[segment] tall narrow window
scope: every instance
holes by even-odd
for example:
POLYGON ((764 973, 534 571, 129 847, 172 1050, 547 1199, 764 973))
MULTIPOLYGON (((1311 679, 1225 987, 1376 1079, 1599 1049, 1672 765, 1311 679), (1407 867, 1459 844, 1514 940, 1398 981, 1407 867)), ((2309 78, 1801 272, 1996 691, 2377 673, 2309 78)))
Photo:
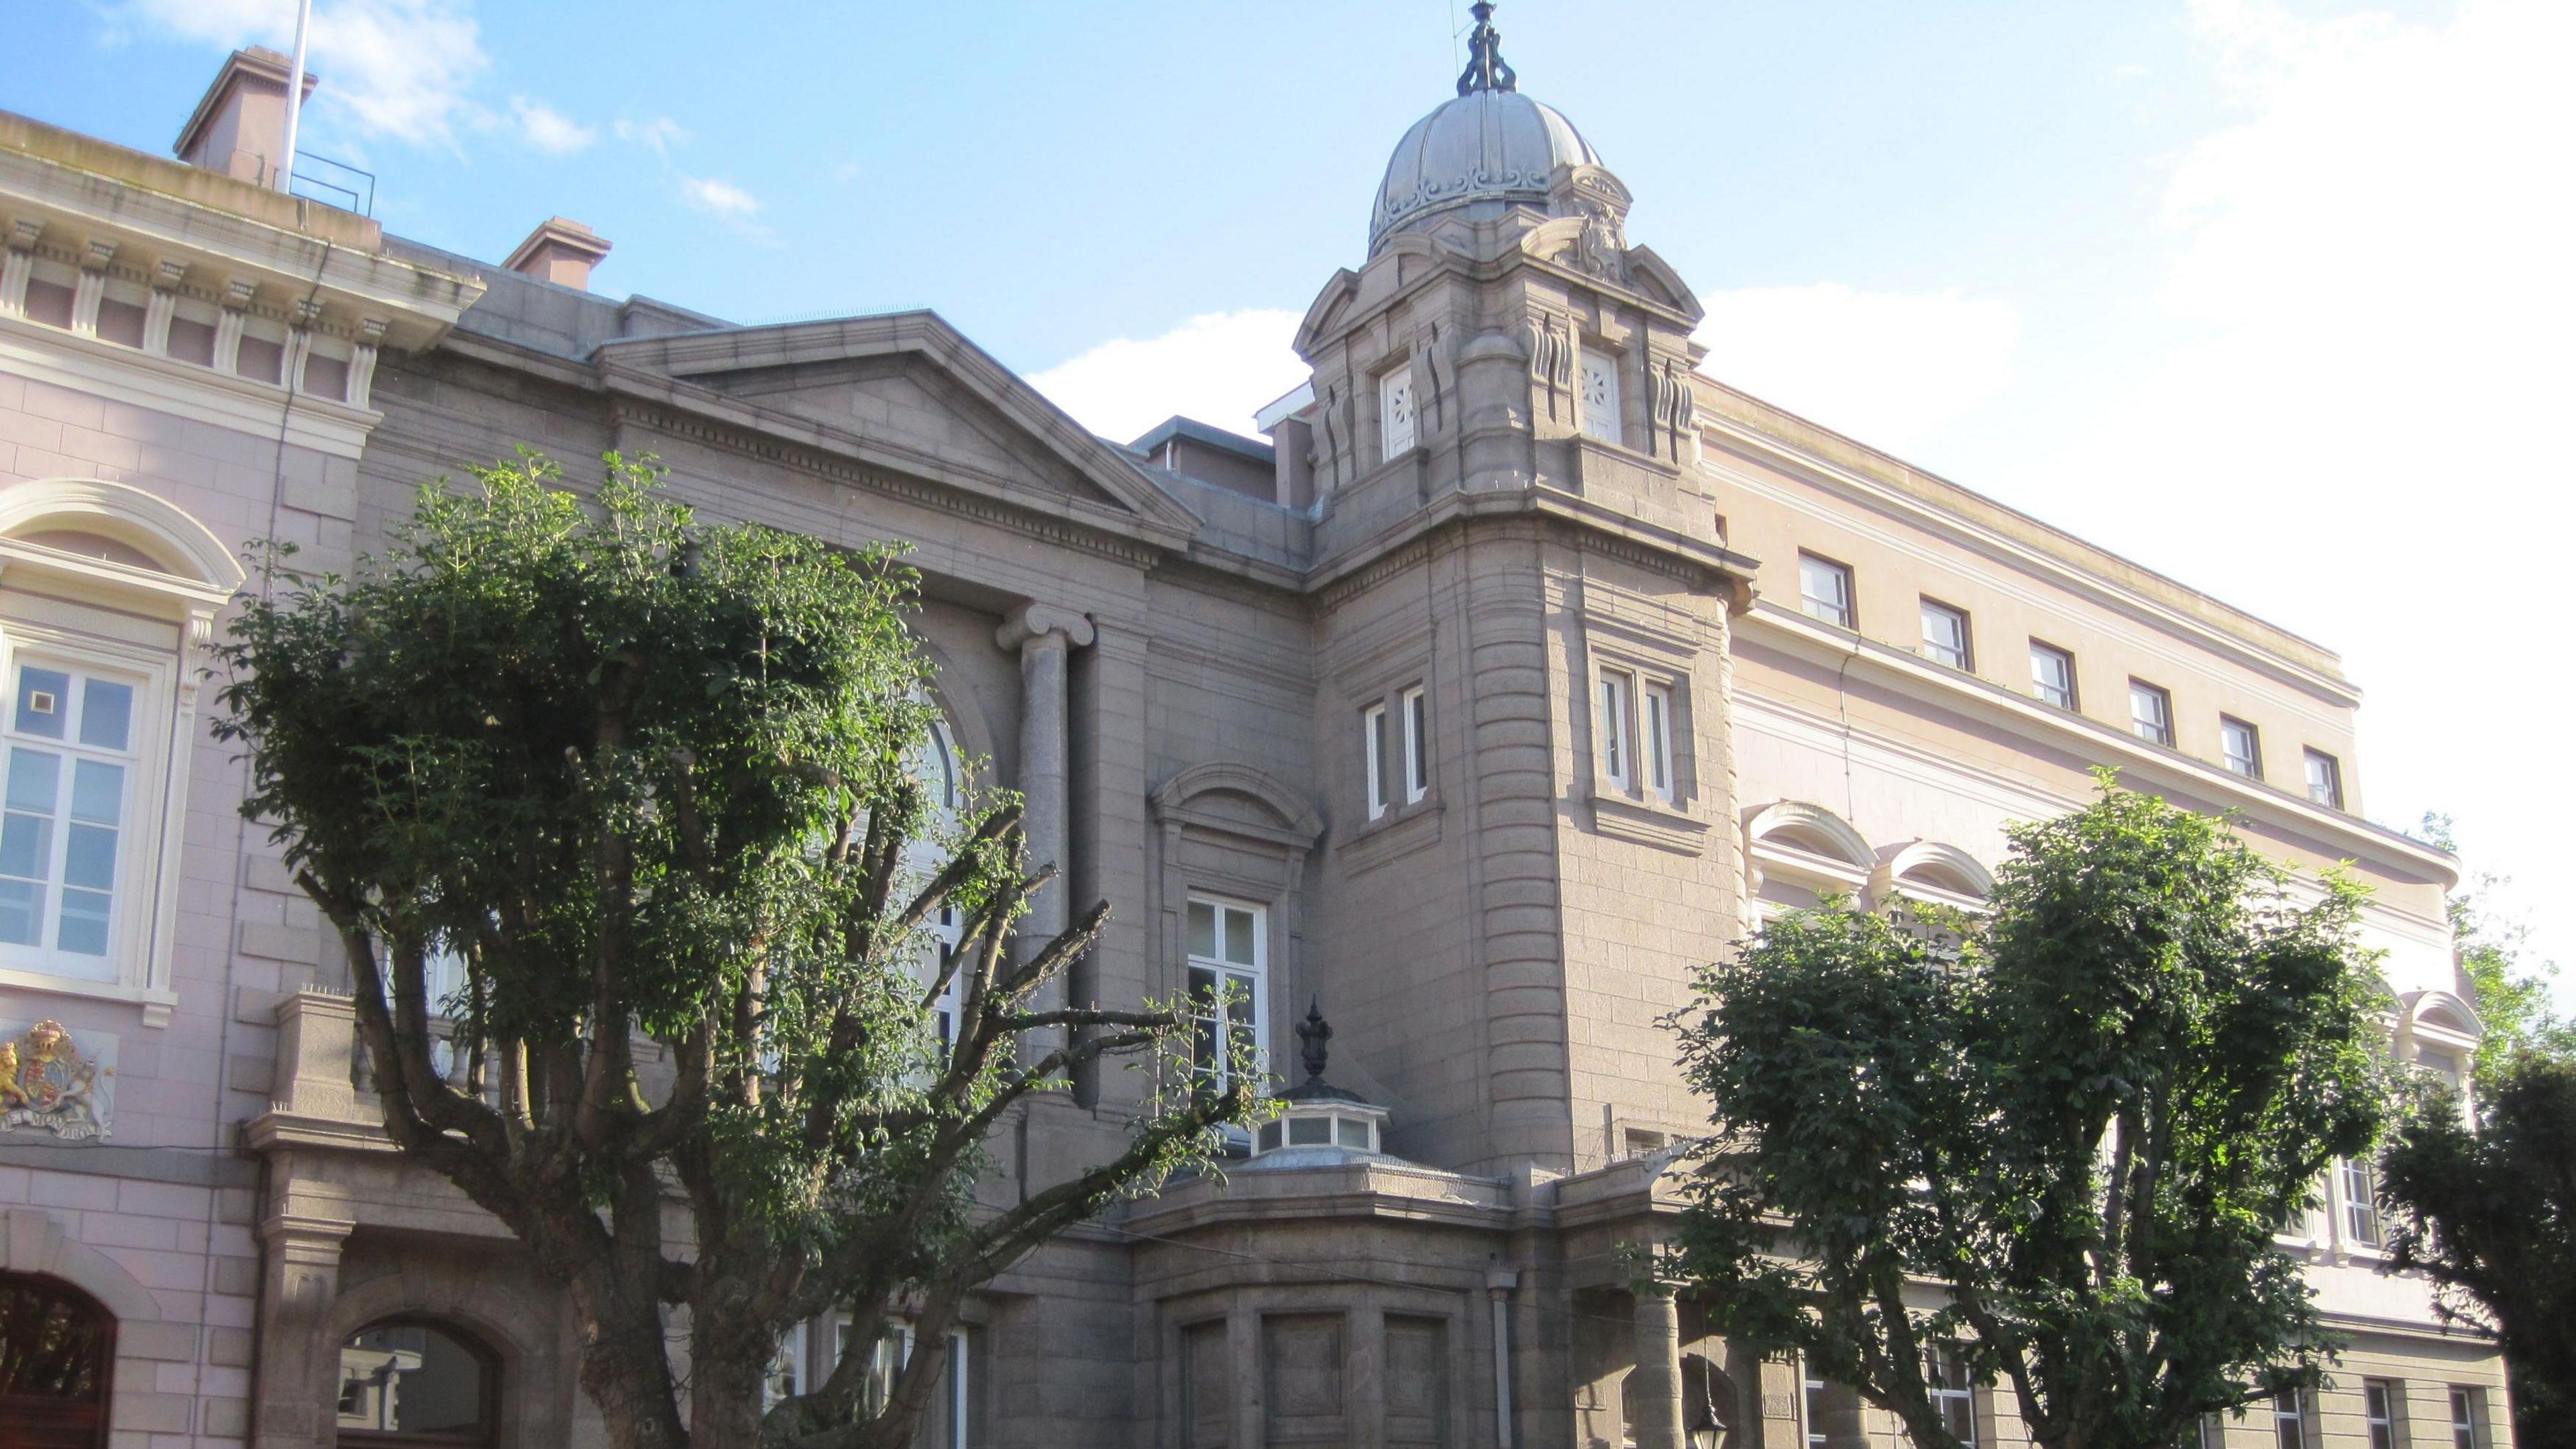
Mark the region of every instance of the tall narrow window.
POLYGON ((1630 679, 1623 673, 1604 671, 1600 676, 1599 730, 1601 735, 1600 755, 1602 774, 1614 786, 1626 790, 1631 784, 1629 733, 1630 723, 1630 679))
POLYGON ((133 754, 135 683, 21 659, 6 736, 5 818, 0 820, 0 941, 37 949, 48 970, 59 974, 113 980, 110 958, 121 839, 133 754))
POLYGON ((2276 1449, 2310 1449, 2307 1427, 2307 1401, 2302 1390, 2286 1390, 2276 1394, 2273 1401, 2273 1415, 2276 1449))
POLYGON ((1956 670, 1969 671, 1973 669, 1969 618, 1963 610, 1926 598, 1920 601, 1922 647, 1924 656, 1937 663, 1956 670))
POLYGON ((1973 1388, 1964 1354, 1955 1345, 1936 1345, 1926 1350, 1927 1385, 1933 1410, 1940 1416, 1943 1426, 1967 1449, 1975 1449, 1978 1443, 1973 1388))
POLYGON ((2043 702, 2071 712, 2079 708, 2073 656, 2070 652, 2034 639, 2030 646, 2031 675, 2033 695, 2043 702))
POLYGON ((1194 897, 1187 904, 1188 989, 1196 1025, 1194 1059, 1201 1078, 1212 1090, 1222 1091, 1233 1084, 1236 1071, 1247 1066, 1256 1073, 1267 1052, 1262 1026, 1266 980, 1265 910, 1261 906, 1194 897))
POLYGON ((1384 704, 1373 704, 1363 710, 1362 718, 1367 800, 1369 819, 1384 817, 1390 807, 1391 759, 1387 713, 1384 704))
POLYGON ((2454 1449, 2485 1449, 2480 1422, 2483 1415, 2483 1390, 2455 1387, 2449 1391, 2450 1413, 2454 1449))
POLYGON ((1580 429, 1591 437, 1615 443, 1621 442, 1620 403, 1616 353, 1588 347, 1581 350, 1579 362, 1580 408, 1580 429))
POLYGON ((2342 809, 2344 797, 2338 760, 2333 756, 2311 748, 2304 752, 2305 770, 2308 795, 2313 802, 2335 809, 2342 809))
POLYGON ((1848 566, 1802 552, 1798 561, 1801 609, 1810 617, 1840 628, 1853 629, 1855 616, 1851 571, 1848 566))
POLYGON ((1806 1449, 1832 1449, 1831 1431, 1827 1421, 1830 1408, 1827 1382, 1815 1376, 1813 1369, 1806 1369, 1803 1376, 1802 1416, 1806 1449))
POLYGON ((2199 1422, 2197 1440, 2199 1449, 2225 1449, 2226 1430, 2224 1416, 2216 1411, 2203 1416, 2199 1422))
POLYGON ((1383 458, 1391 460, 1415 447, 1417 439, 1417 421, 1416 400, 1411 370, 1409 366, 1398 368, 1386 374, 1380 382, 1383 458))
POLYGON ((2369 1449, 2399 1449, 2396 1411, 2397 1395, 2394 1385, 2385 1380, 2365 1379, 2363 1385, 2365 1420, 2369 1449))
POLYGON ((2153 744, 2170 747, 2174 744, 2173 716, 2169 692, 2161 687, 2133 679, 2130 684, 2130 702, 2133 732, 2136 736, 2153 744))
POLYGON ((1673 730, 1673 702, 1670 686, 1647 683, 1640 688, 1640 759, 1648 791, 1660 801, 1670 803, 1674 797, 1673 730))
POLYGON ((1405 798, 1408 804, 1421 801, 1427 796, 1429 783, 1427 713, 1427 701, 1425 688, 1417 685, 1406 690, 1400 698, 1403 719, 1405 798))
POLYGON ((2221 716, 2221 734, 2224 763, 2228 770, 2246 778, 2258 780, 2263 778, 2259 735, 2255 725, 2229 716, 2221 716))
POLYGON ((2369 1158, 2346 1158, 2340 1166, 2346 1235, 2361 1246, 2378 1247, 2382 1242, 2381 1216, 2376 1200, 2376 1176, 2374 1163, 2369 1158))

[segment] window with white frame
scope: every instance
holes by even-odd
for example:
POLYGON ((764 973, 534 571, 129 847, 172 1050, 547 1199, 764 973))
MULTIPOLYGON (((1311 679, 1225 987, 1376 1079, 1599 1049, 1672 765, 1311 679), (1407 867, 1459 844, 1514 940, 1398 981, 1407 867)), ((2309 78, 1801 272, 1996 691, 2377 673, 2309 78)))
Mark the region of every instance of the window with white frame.
POLYGON ((1399 700, 1402 719, 1405 799, 1408 804, 1422 801, 1428 794, 1430 777, 1428 757, 1427 696, 1424 686, 1416 685, 1403 690, 1399 700))
POLYGON ((1417 408, 1412 371, 1408 365, 1388 372, 1380 379, 1382 458, 1391 460, 1414 448, 1417 440, 1417 408))
POLYGON ((1382 704, 1372 704, 1363 709, 1361 716, 1366 798, 1369 819, 1382 818, 1389 810, 1394 765, 1387 708, 1382 704))
POLYGON ((121 858, 127 854, 129 801, 136 760, 136 676, 110 673, 71 659, 21 652, 12 660, 5 775, 5 822, 0 824, 0 942, 22 948, 51 974, 113 979, 112 935, 122 925, 116 908, 121 858))
POLYGON ((1670 685, 1658 682, 1641 684, 1639 692, 1639 724, 1638 763, 1642 767, 1646 792, 1667 805, 1674 799, 1673 691, 1670 685))
POLYGON ((2366 1378, 2363 1382, 2364 1417, 2369 1449, 2400 1449, 2398 1430, 2397 1405, 2401 1397, 2390 1381, 2366 1378))
POLYGON ((1926 1385, 1932 1409, 1940 1417, 1943 1427, 1969 1449, 1978 1449, 1974 1391, 1965 1355, 1957 1345, 1942 1344, 1926 1348, 1926 1385))
POLYGON ((2344 795, 2337 757, 2312 748, 2304 750, 2305 776, 2308 796, 2312 802, 2335 809, 2343 809, 2344 795))
POLYGON ((1266 909, 1259 905, 1192 895, 1186 909, 1188 994, 1194 1019, 1193 1061, 1202 1081, 1210 1090, 1222 1091, 1234 1085, 1236 1069, 1248 1061, 1256 1075, 1249 1085, 1258 1090, 1267 1045, 1263 1028, 1266 981, 1266 909))
MULTIPOLYGON (((961 792, 961 765, 952 736, 943 721, 934 721, 931 731, 915 750, 911 769, 930 808, 927 830, 906 845, 904 873, 913 890, 927 884, 946 863, 946 846, 956 824, 961 792)), ((944 977, 944 984, 932 1007, 932 1027, 940 1060, 945 1060, 957 1041, 963 989, 951 968, 962 933, 962 917, 956 906, 945 904, 923 925, 915 968, 925 986, 944 977)))
POLYGON ((2454 1449, 2485 1449, 2482 1421, 2484 1417, 2484 1390, 2472 1387, 2454 1387, 2449 1390, 2450 1416, 2454 1449))
POLYGON ((1631 787, 1632 779, 1630 735, 1633 681, 1627 673, 1605 669, 1599 676, 1599 697, 1600 769, 1605 780, 1622 791, 1631 787))
POLYGON ((2226 1433, 2224 1416, 2216 1411, 2205 1415, 2199 1421, 2197 1435, 2198 1449, 2225 1449, 2226 1433))
POLYGON ((2259 780, 2263 778, 2259 733, 2254 725, 2231 716, 2221 716, 2221 740, 2224 766, 2231 772, 2250 779, 2259 780))
POLYGON ((2377 1204, 2375 1166, 2369 1158, 2346 1158, 2340 1164, 2340 1186, 2343 1199, 2344 1225, 2347 1237, 2361 1245, 2375 1248, 2382 1245, 2381 1215, 2377 1204))
POLYGON ((2071 652, 2035 639, 2029 644, 2033 697, 2058 708, 2073 711, 2079 708, 2074 660, 2071 652))
POLYGON ((2174 743, 2173 715, 2170 693, 2161 687, 2132 678, 2129 690, 2133 734, 2150 743, 2170 748, 2174 743))
POLYGON ((1828 1382, 1816 1376, 1812 1367, 1803 1371, 1802 1419, 1806 1449, 1831 1449, 1832 1440, 1828 1422, 1830 1410, 1828 1382))
POLYGON ((1973 668, 1969 618, 1964 610, 1924 597, 1920 602, 1922 648, 1924 656, 1934 662, 1956 670, 1969 671, 1973 668))
POLYGON ((1588 346, 1581 349, 1579 358, 1580 424, 1582 433, 1597 439, 1617 443, 1622 440, 1617 352, 1588 346))
POLYGON ((2274 1395, 2272 1410, 2276 1449, 2311 1449, 2309 1438, 2309 1403, 2304 1390, 2283 1390, 2274 1395))
POLYGON ((1807 616, 1835 627, 1848 629, 1856 627, 1851 568, 1847 566, 1803 551, 1799 557, 1799 584, 1801 609, 1807 616))

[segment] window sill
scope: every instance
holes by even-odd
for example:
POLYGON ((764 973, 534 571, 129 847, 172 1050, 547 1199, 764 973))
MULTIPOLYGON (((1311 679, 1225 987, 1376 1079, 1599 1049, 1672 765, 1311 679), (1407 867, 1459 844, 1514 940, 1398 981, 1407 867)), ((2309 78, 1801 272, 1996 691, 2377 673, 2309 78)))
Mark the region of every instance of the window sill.
POLYGON ((1610 782, 1596 777, 1590 794, 1596 833, 1688 855, 1705 853, 1709 826, 1706 819, 1692 810, 1624 790, 1610 782))
POLYGON ((1390 808, 1384 815, 1363 824, 1336 849, 1347 873, 1363 873, 1438 842, 1441 837, 1443 808, 1436 791, 1418 801, 1390 808))
POLYGON ((179 997, 174 991, 122 982, 93 980, 0 966, 0 988, 136 1005, 141 1008, 143 1027, 157 1029, 168 1026, 179 997))

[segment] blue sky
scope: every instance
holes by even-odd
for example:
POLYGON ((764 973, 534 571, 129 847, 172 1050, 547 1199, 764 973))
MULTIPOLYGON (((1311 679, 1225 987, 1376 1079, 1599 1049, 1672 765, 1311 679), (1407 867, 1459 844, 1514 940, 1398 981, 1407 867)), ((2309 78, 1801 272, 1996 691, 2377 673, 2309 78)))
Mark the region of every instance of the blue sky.
MULTIPOLYGON (((2455 813, 2470 867, 2507 873, 2540 953, 2576 963, 2575 847, 2562 739, 2576 696, 2559 656, 2575 455, 2554 434, 2576 391, 2576 299, 2565 248, 2575 234, 2576 5, 2560 0, 2143 0, 2115 5, 1507 0, 1497 17, 1523 89, 1565 110, 1638 197, 1630 232, 1672 262, 1709 304, 1710 371, 2339 648, 2367 695, 2360 783, 2374 818, 2409 826, 2428 808, 2455 813)), ((577 217, 617 244, 593 283, 750 321, 928 304, 1100 431, 1129 436, 1174 410, 1233 425, 1296 379, 1286 335, 1331 270, 1361 259, 1371 187, 1403 127, 1450 92, 1465 11, 1451 0, 799 6, 319 0, 306 147, 377 172, 379 217, 415 239, 494 259, 549 214, 577 217)), ((291 0, 121 0, 26 7, 0 60, 0 106, 162 151, 229 45, 289 40, 291 0)))

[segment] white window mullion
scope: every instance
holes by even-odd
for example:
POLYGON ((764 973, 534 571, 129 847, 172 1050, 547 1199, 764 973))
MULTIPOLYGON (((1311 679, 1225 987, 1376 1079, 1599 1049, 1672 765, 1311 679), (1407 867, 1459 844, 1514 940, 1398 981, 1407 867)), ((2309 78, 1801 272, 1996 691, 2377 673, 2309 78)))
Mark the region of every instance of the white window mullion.
POLYGON ((1421 685, 1406 690, 1401 697, 1403 720, 1403 748, 1406 803, 1421 801, 1428 793, 1428 773, 1427 707, 1425 690, 1421 685))

